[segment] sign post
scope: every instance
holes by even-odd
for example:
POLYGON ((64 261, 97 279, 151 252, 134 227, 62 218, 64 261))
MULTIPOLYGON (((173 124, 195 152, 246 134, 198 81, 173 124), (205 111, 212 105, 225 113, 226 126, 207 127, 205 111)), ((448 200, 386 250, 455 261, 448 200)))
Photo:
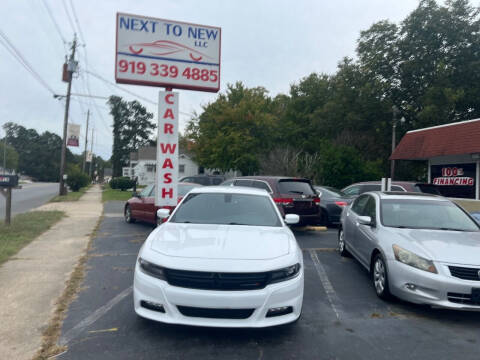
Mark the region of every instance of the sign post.
POLYGON ((221 28, 122 13, 117 13, 115 77, 117 83, 165 87, 166 91, 159 91, 158 136, 157 141, 155 206, 177 206, 178 164, 178 135, 179 93, 172 92, 172 88, 212 92, 219 92, 220 83, 221 28))

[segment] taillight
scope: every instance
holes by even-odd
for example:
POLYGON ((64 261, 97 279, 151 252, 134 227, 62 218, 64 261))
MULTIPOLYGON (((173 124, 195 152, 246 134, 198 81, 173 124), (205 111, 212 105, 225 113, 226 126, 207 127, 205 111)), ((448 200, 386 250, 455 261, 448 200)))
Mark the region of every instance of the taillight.
POLYGON ((319 204, 320 203, 320 199, 321 198, 317 197, 313 199, 314 203, 319 204))
POLYGON ((285 205, 289 205, 293 204, 293 198, 274 198, 274 202, 278 204, 285 205))
POLYGON ((348 204, 347 202, 343 201, 335 201, 335 204, 339 206, 347 206, 348 204))

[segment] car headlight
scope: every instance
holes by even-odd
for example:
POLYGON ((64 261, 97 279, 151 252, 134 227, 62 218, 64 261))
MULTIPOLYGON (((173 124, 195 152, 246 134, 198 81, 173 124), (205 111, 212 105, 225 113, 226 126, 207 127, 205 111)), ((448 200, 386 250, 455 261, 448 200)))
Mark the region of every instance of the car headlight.
POLYGON ((415 254, 398 246, 399 245, 393 245, 393 249, 396 260, 410 266, 426 271, 433 273, 438 273, 433 261, 426 259, 415 254))
POLYGON ((166 280, 165 273, 162 267, 149 262, 139 257, 138 260, 139 265, 141 270, 146 274, 151 276, 162 280, 166 280))
POLYGON ((284 281, 291 279, 295 277, 299 274, 300 269, 300 265, 298 262, 297 264, 278 270, 272 271, 270 274, 270 279, 269 284, 284 281))

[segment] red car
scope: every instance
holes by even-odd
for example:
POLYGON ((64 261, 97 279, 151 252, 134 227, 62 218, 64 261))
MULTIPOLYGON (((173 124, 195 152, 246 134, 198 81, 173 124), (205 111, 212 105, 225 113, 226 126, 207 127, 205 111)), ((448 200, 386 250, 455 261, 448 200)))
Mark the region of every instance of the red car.
MULTIPOLYGON (((155 186, 152 184, 143 189, 140 193, 136 194, 126 202, 124 210, 124 215, 126 223, 132 223, 138 220, 154 224, 157 224, 156 212, 161 207, 155 206, 155 200, 154 202, 155 192, 155 186)), ((180 182, 178 185, 178 202, 193 188, 203 186, 198 184, 192 183, 180 182)), ((171 205, 170 210, 173 210, 175 207, 171 205)))

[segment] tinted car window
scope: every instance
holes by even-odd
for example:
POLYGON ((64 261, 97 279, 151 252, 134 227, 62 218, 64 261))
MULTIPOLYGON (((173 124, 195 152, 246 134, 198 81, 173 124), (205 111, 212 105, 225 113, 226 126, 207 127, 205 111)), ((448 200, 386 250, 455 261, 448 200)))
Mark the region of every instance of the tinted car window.
POLYGON ((347 195, 359 195, 360 193, 360 187, 359 185, 355 185, 343 190, 343 192, 347 195))
POLYGON ((171 222, 178 223, 220 224, 227 225, 271 226, 277 227, 282 225, 280 218, 275 210, 271 200, 268 196, 264 196, 241 194, 207 193, 198 193, 188 195, 172 216, 171 222))
POLYGON ((178 187, 178 196, 185 196, 191 189, 201 186, 199 185, 191 185, 179 184, 178 187))
POLYGON ((312 188, 309 182, 292 180, 282 180, 278 182, 279 191, 280 193, 285 194, 291 193, 293 194, 297 194, 314 195, 315 193, 312 188))
POLYGON ((362 215, 371 217, 372 220, 375 220, 376 216, 376 205, 375 200, 372 196, 368 196, 368 200, 365 206, 362 211, 362 215))
POLYGON ((435 185, 427 184, 417 184, 413 187, 419 192, 433 194, 437 195, 441 195, 439 190, 438 189, 435 185))
POLYGON ((271 190, 268 184, 262 181, 253 181, 252 186, 253 184, 253 187, 266 190, 267 192, 271 192, 271 190))
POLYGON ((396 185, 392 185, 391 187, 391 191, 405 191, 404 188, 396 185))
POLYGON ((379 184, 366 184, 361 186, 361 193, 372 191, 380 191, 381 189, 381 185, 379 184))
POLYGON ((336 198, 344 196, 344 193, 334 188, 326 187, 316 187, 316 190, 320 192, 321 192, 321 197, 324 199, 336 198))
POLYGON ((252 180, 240 179, 241 180, 236 180, 234 184, 235 186, 252 187, 252 180))
POLYGON ((224 182, 220 184, 223 186, 229 186, 233 185, 234 181, 232 178, 231 180, 224 181, 224 182))
POLYGON ((212 178, 212 184, 214 185, 218 185, 222 183, 223 179, 221 178, 212 178))
POLYGON ((353 203, 352 206, 352 211, 359 215, 362 215, 363 210, 369 198, 369 196, 367 195, 366 195, 358 197, 353 203))

